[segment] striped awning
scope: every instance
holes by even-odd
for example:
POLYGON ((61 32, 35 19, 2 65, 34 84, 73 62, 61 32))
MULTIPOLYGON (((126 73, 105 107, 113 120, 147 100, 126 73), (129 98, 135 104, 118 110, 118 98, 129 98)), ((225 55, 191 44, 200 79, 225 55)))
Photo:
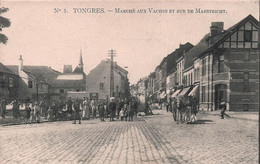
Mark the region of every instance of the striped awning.
POLYGON ((191 91, 188 95, 188 96, 192 96, 196 97, 198 94, 198 87, 200 86, 196 85, 191 91))
POLYGON ((176 96, 180 93, 181 89, 179 89, 175 91, 171 96, 172 97, 178 97, 176 96))

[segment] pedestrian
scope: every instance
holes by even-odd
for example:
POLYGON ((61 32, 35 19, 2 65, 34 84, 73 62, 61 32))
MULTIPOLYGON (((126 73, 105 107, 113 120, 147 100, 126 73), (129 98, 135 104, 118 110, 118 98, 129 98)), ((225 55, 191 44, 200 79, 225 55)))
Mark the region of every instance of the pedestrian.
POLYGON ((96 102, 93 98, 93 100, 91 100, 90 104, 92 112, 92 115, 93 119, 96 118, 96 112, 97 108, 96 110, 97 106, 96 102))
POLYGON ((38 123, 40 123, 40 115, 41 107, 40 109, 39 104, 40 103, 36 102, 34 108, 35 121, 38 123))
POLYGON ((82 103, 82 120, 85 120, 86 118, 86 111, 87 101, 85 96, 84 99, 82 103))
POLYGON ((28 103, 25 104, 26 118, 26 123, 29 123, 30 121, 30 119, 31 115, 30 117, 31 113, 31 109, 28 103))
POLYGON ((110 121, 115 121, 114 118, 114 116, 116 108, 116 103, 114 102, 114 98, 109 99, 111 100, 110 105, 109 103, 110 117, 110 121))
POLYGON ((13 105, 12 109, 13 113, 13 117, 16 118, 18 118, 19 112, 19 104, 17 100, 15 98, 12 103, 11 101, 11 105, 13 105))
POLYGON ((73 105, 74 113, 74 120, 73 124, 76 124, 76 120, 79 120, 79 124, 81 124, 80 109, 80 103, 78 99, 77 97, 73 105))
POLYGON ((39 106, 40 106, 41 110, 41 115, 44 116, 45 120, 47 117, 47 106, 46 102, 42 99, 39 106))
POLYGON ((72 105, 73 103, 71 99, 71 98, 70 96, 66 104, 67 106, 67 110, 70 117, 71 117, 72 113, 73 113, 72 109, 72 105))
POLYGON ((53 120, 53 110, 52 109, 54 108, 50 107, 49 107, 47 111, 48 115, 47 118, 48 122, 54 121, 53 120))
POLYGON ((126 100, 124 104, 124 107, 123 108, 125 121, 127 121, 128 113, 128 106, 129 104, 127 100, 126 100))
POLYGON ((87 98, 86 105, 85 103, 86 107, 85 105, 86 111, 86 119, 89 120, 90 118, 90 102, 87 98))
POLYGON ((119 119, 119 114, 121 106, 120 100, 117 100, 116 105, 116 110, 115 114, 117 119, 119 119))
POLYGON ((189 96, 187 97, 187 101, 185 101, 185 123, 189 124, 190 123, 191 111, 192 105, 192 101, 191 103, 192 98, 193 97, 189 96))
POLYGON ((31 104, 31 108, 32 106, 31 110, 32 108, 30 115, 30 123, 35 123, 36 122, 36 118, 34 112, 35 114, 34 110, 34 106, 35 105, 31 104))
POLYGON ((222 109, 221 112, 221 119, 224 119, 224 115, 229 116, 225 114, 226 110, 226 102, 222 99, 221 98, 220 108, 222 109))
POLYGON ((193 96, 191 99, 191 105, 192 103, 191 108, 191 115, 190 122, 192 123, 197 121, 197 115, 196 117, 197 111, 197 103, 195 102, 197 102, 195 97, 193 96))
POLYGON ((100 102, 99 105, 98 110, 99 108, 99 113, 100 121, 104 121, 104 102, 100 102))
POLYGON ((178 120, 177 119, 177 100, 174 96, 172 103, 171 102, 173 116, 174 121, 178 120))
POLYGON ((107 101, 104 105, 104 117, 107 118, 108 118, 108 107, 107 103, 108 105, 107 101))
POLYGON ((133 114, 134 116, 133 110, 133 106, 131 101, 128 106, 128 121, 133 121, 133 114))
POLYGON ((5 118, 6 110, 7 101, 6 101, 4 97, 2 97, 2 99, 0 101, 1 115, 2 118, 5 118))
POLYGON ((136 100, 134 98, 133 103, 133 108, 135 117, 137 117, 137 112, 138 114, 137 108, 138 110, 138 104, 136 100))
POLYGON ((124 115, 124 108, 121 108, 119 115, 120 113, 120 117, 121 121, 123 121, 125 116, 124 115))
POLYGON ((56 101, 54 100, 51 107, 53 112, 53 121, 57 121, 58 108, 57 107, 56 101))

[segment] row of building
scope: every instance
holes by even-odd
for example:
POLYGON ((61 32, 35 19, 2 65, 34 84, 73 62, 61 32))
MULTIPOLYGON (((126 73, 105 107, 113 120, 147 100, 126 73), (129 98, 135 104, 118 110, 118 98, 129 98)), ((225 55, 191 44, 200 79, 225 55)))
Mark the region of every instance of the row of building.
POLYGON ((248 16, 236 24, 224 31, 224 22, 212 22, 209 33, 204 36, 195 46, 188 42, 182 45, 168 56, 164 57, 160 64, 156 67, 155 71, 146 77, 140 79, 136 84, 131 86, 131 93, 133 96, 144 95, 148 98, 169 101, 169 98, 177 96, 194 95, 199 101, 199 108, 202 110, 217 110, 221 101, 226 101, 228 110, 239 111, 258 111, 259 107, 259 21, 255 19, 252 15, 248 16))
MULTIPOLYGON (((57 71, 48 66, 40 66, 24 65, 22 56, 20 56, 18 65, 5 65, 0 62, 0 98, 4 97, 10 101, 14 99, 17 99, 21 101, 29 101, 33 102, 37 100, 46 99, 52 100, 65 99, 69 96, 73 98, 78 97, 87 97, 90 99, 108 99, 110 96, 110 76, 111 60, 102 60, 99 65, 97 65, 87 76, 83 70, 84 66, 82 56, 81 52, 78 66, 72 71, 72 65, 64 65, 63 72, 57 71)), ((115 90, 113 94, 114 95, 119 98, 124 98, 130 95, 129 88, 129 81, 127 76, 128 72, 117 64, 116 62, 113 62, 114 68, 114 86, 115 90)))

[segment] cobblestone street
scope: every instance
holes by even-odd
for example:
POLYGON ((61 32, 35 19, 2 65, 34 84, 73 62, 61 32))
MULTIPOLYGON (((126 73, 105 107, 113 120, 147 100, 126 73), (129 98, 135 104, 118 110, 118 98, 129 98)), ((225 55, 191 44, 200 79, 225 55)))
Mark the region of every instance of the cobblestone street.
POLYGON ((0 163, 26 163, 30 164, 41 163, 116 163, 150 163, 199 163, 212 164, 217 163, 221 164, 226 163, 242 163, 253 164, 258 163, 258 121, 235 118, 228 118, 223 120, 218 116, 200 112, 198 116, 198 124, 176 124, 172 119, 171 114, 161 110, 155 110, 154 115, 146 116, 140 116, 132 122, 119 121, 109 122, 107 118, 104 123, 97 120, 83 121, 82 124, 73 124, 69 121, 63 122, 45 123, 28 125, 23 125, 0 127, 0 138, 1 144, 0 149, 1 159, 0 163))

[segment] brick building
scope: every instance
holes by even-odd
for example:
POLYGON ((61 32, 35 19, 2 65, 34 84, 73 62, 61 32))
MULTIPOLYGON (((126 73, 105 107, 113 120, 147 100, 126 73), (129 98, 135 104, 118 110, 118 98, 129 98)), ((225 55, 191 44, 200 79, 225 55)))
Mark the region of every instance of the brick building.
POLYGON ((222 100, 227 102, 227 108, 231 110, 240 111, 252 111, 259 110, 259 65, 259 23, 251 14, 227 30, 223 30, 223 22, 212 22, 210 37, 208 38, 209 48, 199 55, 200 63, 200 109, 214 110, 218 109, 219 104, 222 100))

